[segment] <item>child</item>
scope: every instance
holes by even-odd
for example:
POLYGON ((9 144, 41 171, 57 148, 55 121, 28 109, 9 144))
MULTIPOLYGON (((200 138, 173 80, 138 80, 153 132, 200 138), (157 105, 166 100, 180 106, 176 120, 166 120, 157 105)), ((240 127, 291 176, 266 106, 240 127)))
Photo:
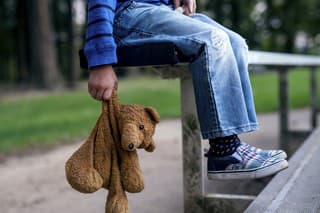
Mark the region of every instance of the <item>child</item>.
POLYGON ((113 88, 117 88, 117 78, 113 70, 112 65, 117 63, 116 46, 152 42, 169 41, 175 44, 184 55, 193 58, 189 66, 193 81, 199 121, 203 138, 209 140, 210 148, 207 154, 208 160, 208 177, 214 179, 258 178, 270 175, 288 167, 288 163, 285 159, 287 154, 280 150, 262 150, 240 141, 237 135, 246 132, 257 130, 258 126, 247 68, 248 47, 244 39, 236 33, 222 26, 203 14, 195 13, 196 5, 195 0, 175 0, 174 4, 165 0, 88 0, 88 22, 85 49, 85 54, 88 60, 90 72, 88 83, 88 90, 92 97, 98 100, 109 100, 113 88), (185 10, 184 14, 172 10, 182 5, 185 10))

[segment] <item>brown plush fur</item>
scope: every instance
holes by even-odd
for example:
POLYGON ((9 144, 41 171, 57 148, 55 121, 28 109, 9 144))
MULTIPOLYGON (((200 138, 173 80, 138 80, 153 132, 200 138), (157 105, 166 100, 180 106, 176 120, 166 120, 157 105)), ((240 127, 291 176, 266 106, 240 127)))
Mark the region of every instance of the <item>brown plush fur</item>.
POLYGON ((155 148, 155 144, 152 138, 156 125, 160 120, 158 113, 152 108, 134 104, 128 105, 120 104, 115 91, 114 90, 112 97, 109 101, 103 103, 102 112, 89 138, 70 158, 67 162, 65 167, 67 180, 73 188, 83 193, 91 193, 96 191, 101 188, 109 189, 106 205, 106 213, 128 213, 128 202, 125 191, 133 193, 139 192, 144 189, 144 182, 139 163, 136 148, 143 148, 147 151, 152 152, 155 148))

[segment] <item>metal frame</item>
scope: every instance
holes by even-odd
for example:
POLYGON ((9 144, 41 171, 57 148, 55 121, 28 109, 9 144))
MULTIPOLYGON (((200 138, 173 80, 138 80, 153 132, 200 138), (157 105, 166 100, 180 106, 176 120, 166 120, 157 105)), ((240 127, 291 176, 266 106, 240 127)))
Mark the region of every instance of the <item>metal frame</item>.
MULTIPOLYGON (((280 142, 281 147, 287 150, 289 145, 289 138, 293 136, 304 136, 311 132, 317 125, 316 116, 318 112, 317 103, 317 92, 316 67, 320 67, 320 57, 299 55, 289 54, 271 53, 256 51, 249 52, 249 66, 264 66, 277 70, 279 74, 279 102, 280 142), (288 78, 289 68, 299 66, 310 67, 311 71, 310 79, 311 83, 311 105, 312 115, 311 122, 312 130, 305 132, 289 130, 289 82, 288 78)), ((247 204, 256 198, 255 196, 206 193, 204 186, 205 177, 204 179, 203 153, 203 149, 200 136, 200 130, 197 118, 191 75, 186 64, 179 64, 174 66, 161 66, 153 67, 165 78, 180 78, 181 86, 181 112, 183 146, 183 174, 184 196, 184 213, 191 213, 214 212, 219 212, 219 208, 223 208, 223 210, 232 212, 232 209, 229 208, 231 203, 243 203, 247 204)))
POLYGON ((249 51, 249 66, 266 66, 267 68, 276 70, 278 72, 279 82, 279 121, 280 131, 279 135, 280 143, 280 147, 286 151, 291 152, 289 147, 291 138, 306 138, 317 126, 317 114, 319 111, 317 104, 317 91, 318 87, 317 82, 317 70, 320 66, 320 57, 316 56, 311 56, 294 54, 278 53, 271 52, 253 51, 249 51), (311 129, 306 131, 298 130, 290 130, 289 125, 289 79, 288 77, 290 69, 295 67, 306 67, 310 69, 310 93, 311 119, 310 121, 311 125, 311 129))
POLYGON ((310 98, 311 116, 310 123, 311 129, 306 131, 302 130, 290 130, 289 125, 289 80, 288 76, 289 72, 289 67, 281 67, 278 69, 279 77, 279 99, 280 133, 279 138, 280 136, 280 146, 285 150, 290 151, 289 145, 290 143, 290 139, 298 137, 301 138, 306 138, 317 126, 317 120, 318 106, 317 94, 318 96, 317 89, 318 89, 317 82, 317 78, 316 67, 310 67, 310 98))

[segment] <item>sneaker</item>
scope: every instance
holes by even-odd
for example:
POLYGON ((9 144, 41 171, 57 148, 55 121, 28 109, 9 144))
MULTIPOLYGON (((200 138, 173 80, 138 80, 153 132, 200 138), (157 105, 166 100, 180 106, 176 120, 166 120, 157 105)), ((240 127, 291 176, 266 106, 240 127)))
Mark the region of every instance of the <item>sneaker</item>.
POLYGON ((257 153, 258 155, 263 156, 267 158, 274 157, 282 159, 287 159, 287 155, 285 151, 281 150, 264 150, 250 145, 243 142, 241 142, 241 145, 247 149, 251 150, 252 151, 257 153))
POLYGON ((208 158, 208 179, 249 179, 260 178, 272 175, 288 167, 288 163, 285 159, 277 157, 278 155, 274 157, 267 157, 266 152, 259 152, 255 152, 251 145, 250 148, 244 144, 241 144, 232 155, 227 156, 223 157, 216 157, 210 154, 210 150, 206 155, 208 158))

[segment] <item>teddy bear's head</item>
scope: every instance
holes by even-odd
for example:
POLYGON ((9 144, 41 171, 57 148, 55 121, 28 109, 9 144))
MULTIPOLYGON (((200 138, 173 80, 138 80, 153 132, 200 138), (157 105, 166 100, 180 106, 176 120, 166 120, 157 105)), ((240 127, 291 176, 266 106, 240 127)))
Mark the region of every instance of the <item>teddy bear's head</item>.
POLYGON ((160 117, 155 109, 135 104, 131 104, 129 105, 122 105, 121 110, 120 126, 121 130, 121 145, 124 150, 133 151, 138 148, 143 148, 147 151, 152 152, 155 148, 155 144, 152 138, 154 134, 156 124, 160 122, 160 117))

